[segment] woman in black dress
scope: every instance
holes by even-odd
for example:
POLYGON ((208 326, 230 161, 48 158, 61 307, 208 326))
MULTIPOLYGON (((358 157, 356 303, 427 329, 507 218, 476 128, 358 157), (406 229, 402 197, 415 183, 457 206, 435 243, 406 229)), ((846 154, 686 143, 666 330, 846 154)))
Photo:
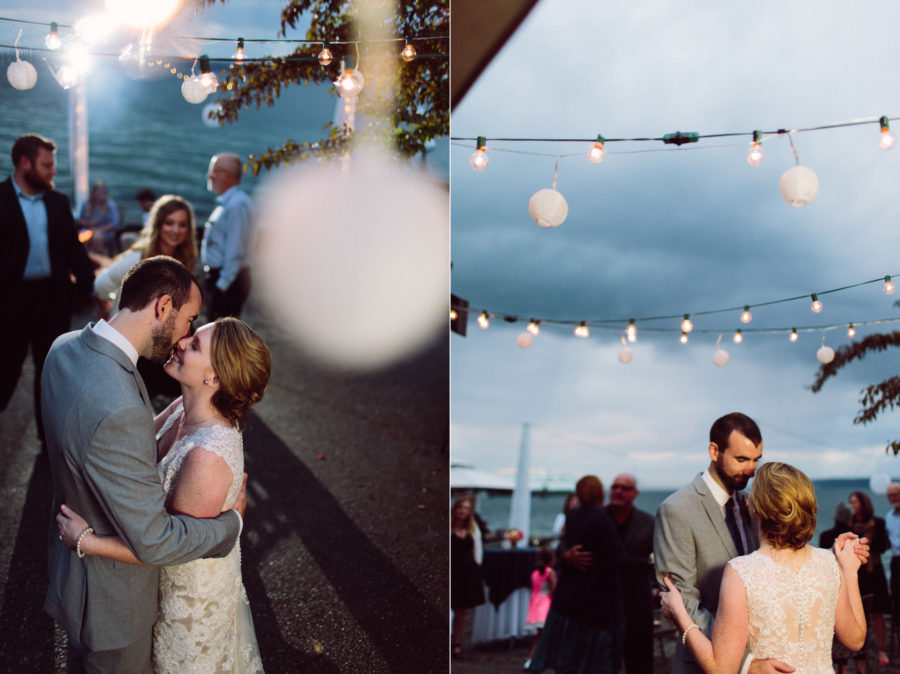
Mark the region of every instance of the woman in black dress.
POLYGON ((474 516, 474 497, 470 494, 461 494, 454 502, 451 513, 451 540, 450 551, 451 582, 450 591, 453 615, 451 640, 453 657, 458 657, 461 653, 461 644, 468 610, 485 602, 480 563, 481 559, 481 541, 480 532, 474 516))
MULTIPOLYGON (((853 513, 851 525, 852 531, 861 537, 868 538, 871 552, 868 563, 860 567, 858 571, 860 594, 864 597, 872 595, 870 609, 878 650, 879 664, 883 665, 889 662, 885 647, 885 624, 884 613, 891 613, 891 602, 885 574, 880 555, 890 547, 884 519, 875 516, 873 506, 868 495, 861 491, 854 491, 849 498, 849 504, 853 513)), ((860 672, 864 671, 858 659, 857 667, 860 672)))

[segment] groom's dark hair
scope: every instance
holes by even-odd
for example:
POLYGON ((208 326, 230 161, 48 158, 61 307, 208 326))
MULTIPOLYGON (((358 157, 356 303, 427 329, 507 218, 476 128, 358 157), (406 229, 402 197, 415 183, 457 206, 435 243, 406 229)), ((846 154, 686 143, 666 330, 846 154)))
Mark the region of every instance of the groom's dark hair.
POLYGON ((762 443, 761 433, 757 425, 750 417, 738 412, 733 412, 717 419, 713 424, 710 430, 710 442, 715 444, 723 451, 728 447, 728 439, 732 431, 736 431, 750 440, 756 447, 762 443))
POLYGON ((121 285, 119 296, 119 308, 138 312, 161 295, 169 295, 172 299, 173 308, 178 311, 190 298, 192 284, 199 285, 193 275, 182 263, 171 257, 160 255, 142 260, 126 272, 121 285))

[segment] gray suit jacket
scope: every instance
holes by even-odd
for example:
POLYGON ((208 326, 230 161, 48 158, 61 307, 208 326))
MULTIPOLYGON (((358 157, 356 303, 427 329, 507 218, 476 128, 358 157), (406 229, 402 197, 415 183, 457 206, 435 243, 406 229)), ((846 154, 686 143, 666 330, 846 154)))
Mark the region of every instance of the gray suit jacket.
MULTIPOLYGON (((240 528, 238 515, 230 511, 212 520, 169 515, 165 509, 165 497, 156 468, 156 443, 148 395, 137 369, 120 349, 87 328, 59 336, 49 352, 42 375, 42 405, 46 441, 53 475, 53 517, 64 502, 84 517, 99 535, 118 535, 142 562, 154 565, 181 564, 202 556, 225 556, 233 546, 240 528)), ((55 521, 51 518, 49 534, 49 589, 44 608, 79 642, 92 651, 121 649, 150 632, 157 613, 158 566, 138 566, 92 556, 80 558, 59 539, 55 521)))
MULTIPOLYGON (((709 637, 718 606, 720 585, 725 565, 738 554, 719 506, 700 474, 693 481, 670 496, 660 506, 656 515, 654 534, 654 552, 657 580, 663 588, 663 577, 668 575, 681 593, 688 611, 694 621, 709 637)), ((672 670, 676 674, 701 672, 688 649, 683 646, 678 639, 672 670)), ((759 545, 757 528, 749 522, 745 507, 744 527, 750 547, 755 550, 759 545)))

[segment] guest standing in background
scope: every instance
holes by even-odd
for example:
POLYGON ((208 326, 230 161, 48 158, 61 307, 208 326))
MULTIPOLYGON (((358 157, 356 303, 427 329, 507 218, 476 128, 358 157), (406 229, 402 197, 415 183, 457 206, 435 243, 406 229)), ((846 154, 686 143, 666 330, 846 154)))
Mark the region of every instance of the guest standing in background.
POLYGON ((135 200, 138 204, 142 214, 141 226, 146 226, 150 220, 149 217, 150 211, 156 200, 156 195, 154 191, 148 188, 144 188, 135 193, 135 200))
POLYGON ((652 595, 654 580, 650 559, 653 552, 654 519, 652 515, 634 507, 633 502, 639 493, 635 476, 627 473, 616 475, 610 490, 610 502, 606 509, 614 523, 625 553, 621 571, 625 618, 625 636, 623 646, 623 658, 627 674, 651 674, 653 667, 653 599, 652 595))
POLYGON ((54 190, 56 145, 51 141, 33 133, 18 138, 12 147, 13 175, 0 185, 0 277, 6 326, 0 337, 0 411, 5 410, 16 388, 26 356, 30 346, 35 369, 34 383, 35 413, 39 438, 43 436, 40 403, 40 380, 44 360, 54 339, 69 330, 76 291, 86 301, 90 297, 93 285, 93 269, 84 247, 79 241, 68 197, 54 190))
MULTIPOLYGON (((885 575, 880 556, 890 547, 884 519, 874 516, 874 508, 868 495, 861 491, 854 491, 849 498, 849 503, 853 514, 851 524, 852 531, 860 537, 868 538, 870 545, 870 555, 868 563, 860 567, 858 572, 860 592, 862 596, 872 595, 870 609, 878 650, 878 661, 880 665, 890 664, 885 648, 885 625, 884 614, 891 612, 891 603, 885 575)), ((864 661, 857 660, 857 669, 861 672, 865 671, 864 661)))
POLYGON ((890 590, 892 599, 893 617, 893 624, 897 625, 900 618, 900 482, 892 482, 887 488, 887 498, 893 508, 885 516, 886 529, 889 537, 891 551, 891 580, 890 590))
POLYGON ((532 572, 531 577, 532 592, 530 597, 526 622, 526 628, 536 628, 537 632, 526 662, 524 666, 528 668, 537 645, 552 601, 552 597, 557 581, 557 575, 553 568, 555 558, 552 547, 543 546, 537 550, 535 561, 535 568, 532 572))
POLYGON ((592 561, 585 571, 570 564, 562 565, 549 612, 536 649, 528 667, 528 671, 541 672, 548 668, 558 672, 590 672, 596 674, 613 674, 618 668, 618 648, 623 618, 620 568, 624 554, 613 523, 603 508, 604 493, 602 483, 596 476, 586 475, 577 482, 576 491, 581 506, 567 514, 565 541, 567 548, 573 548, 578 545, 591 554, 592 561))
POLYGON ((201 258, 206 276, 207 314, 210 322, 221 316, 240 316, 243 305, 249 296, 251 284, 250 259, 255 238, 252 200, 239 188, 242 172, 242 164, 238 155, 225 153, 212 156, 206 177, 208 190, 217 193, 216 206, 205 225, 203 242, 201 248, 201 258))
POLYGON ((460 657, 462 653, 462 642, 468 610, 484 603, 484 591, 482 583, 481 564, 483 554, 480 531, 474 517, 475 502, 472 494, 467 493, 458 496, 453 505, 451 513, 450 584, 451 608, 453 612, 451 641, 453 657, 460 657))
POLYGON ((93 235, 88 242, 88 248, 93 252, 100 253, 111 257, 118 253, 117 232, 119 225, 119 214, 115 203, 109 196, 108 188, 105 182, 97 179, 92 186, 88 200, 82 206, 78 220, 78 226, 92 230, 93 235))
POLYGON ((562 511, 555 518, 553 526, 553 535, 560 544, 564 538, 564 529, 566 520, 566 516, 568 512, 579 506, 578 496, 573 492, 571 492, 566 495, 563 505, 562 511))

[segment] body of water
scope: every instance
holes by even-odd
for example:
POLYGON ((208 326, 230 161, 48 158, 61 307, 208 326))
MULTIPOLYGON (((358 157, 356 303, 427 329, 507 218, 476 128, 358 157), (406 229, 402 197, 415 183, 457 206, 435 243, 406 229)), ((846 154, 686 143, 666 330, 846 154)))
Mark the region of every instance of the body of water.
MULTIPOLYGON (((871 499, 877 515, 882 517, 891 509, 885 495, 876 495, 870 491, 868 478, 821 480, 814 481, 819 510, 816 529, 812 543, 817 544, 820 534, 833 526, 834 507, 840 502, 846 503, 852 491, 864 491, 871 499)), ((555 518, 562 510, 566 494, 559 492, 534 492, 531 502, 531 536, 539 538, 552 536, 552 526, 555 518)), ((508 528, 511 494, 483 494, 478 495, 477 510, 492 530, 508 528)), ((658 491, 641 491, 635 501, 635 507, 654 515, 659 506, 674 490, 658 491)), ((885 570, 889 571, 890 550, 885 555, 885 570)))

